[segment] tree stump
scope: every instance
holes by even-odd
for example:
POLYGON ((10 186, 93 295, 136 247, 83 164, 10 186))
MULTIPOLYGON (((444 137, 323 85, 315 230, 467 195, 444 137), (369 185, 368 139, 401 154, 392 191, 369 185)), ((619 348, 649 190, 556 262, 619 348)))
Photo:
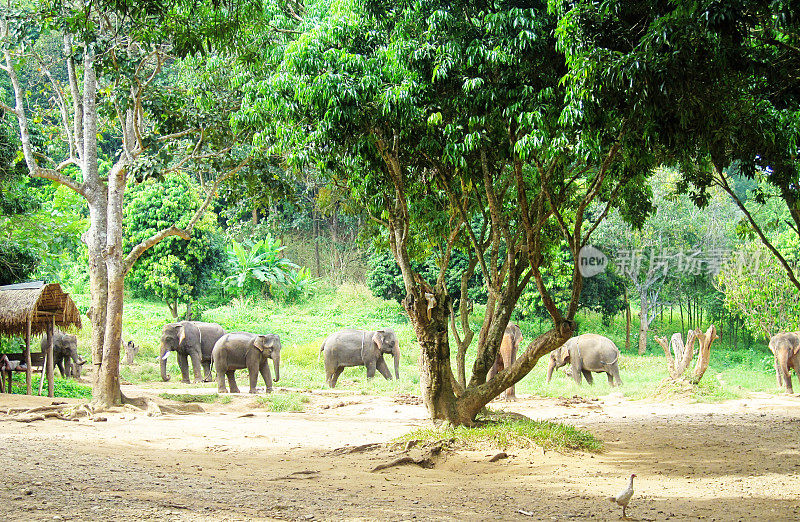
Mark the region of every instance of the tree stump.
POLYGON ((699 340, 698 358, 691 376, 687 378, 693 385, 699 383, 708 367, 710 356, 710 347, 713 341, 719 338, 715 326, 711 324, 705 333, 700 329, 690 330, 687 334, 687 341, 685 346, 680 332, 673 334, 669 342, 665 337, 654 336, 656 341, 662 348, 666 356, 669 374, 672 381, 681 379, 691 363, 694 353, 694 340, 699 340))

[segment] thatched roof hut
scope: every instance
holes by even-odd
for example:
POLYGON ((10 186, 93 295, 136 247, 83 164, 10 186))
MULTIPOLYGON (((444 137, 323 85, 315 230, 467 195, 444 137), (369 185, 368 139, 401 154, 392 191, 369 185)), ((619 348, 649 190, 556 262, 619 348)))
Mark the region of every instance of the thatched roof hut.
POLYGON ((29 318, 31 322, 31 335, 45 334, 48 324, 54 316, 55 325, 64 330, 73 327, 82 328, 81 321, 77 307, 69 295, 63 292, 59 284, 47 284, 43 281, 30 282, 12 285, 0 286, 0 335, 13 336, 24 336, 29 318))

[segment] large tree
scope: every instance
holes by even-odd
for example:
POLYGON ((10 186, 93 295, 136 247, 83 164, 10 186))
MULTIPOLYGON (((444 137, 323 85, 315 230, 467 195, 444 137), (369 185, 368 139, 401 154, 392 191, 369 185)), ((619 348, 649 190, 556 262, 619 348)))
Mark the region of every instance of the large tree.
MULTIPOLYGON (((630 180, 641 181, 649 171, 649 157, 619 154, 638 130, 612 108, 604 128, 583 132, 581 108, 566 98, 560 82, 566 66, 552 34, 556 23, 543 2, 401 2, 356 1, 339 4, 273 59, 278 71, 249 92, 240 117, 246 121, 258 120, 295 158, 320 159, 322 168, 360 197, 374 222, 381 228, 401 271, 406 294, 403 302, 422 350, 420 365, 423 399, 433 418, 469 425, 483 406, 529 372, 539 359, 571 336, 582 283, 577 264, 572 268, 571 300, 563 310, 556 306, 541 275, 555 260, 554 252, 565 240, 576 259, 595 225, 583 226, 590 203, 600 203, 594 224, 602 220, 611 206, 623 201, 626 215, 641 217, 649 206, 630 180), (488 291, 485 317, 477 339, 477 356, 468 381, 461 361, 455 375, 452 369, 448 325, 453 305, 445 281, 455 250, 467 251, 469 259, 464 276, 480 269, 488 291), (533 280, 552 319, 552 329, 533 340, 513 365, 486 382, 507 322, 524 287, 533 280), (414 268, 413 259, 436 253, 440 273, 428 282, 414 268)), ((458 339, 471 337, 465 301, 458 308, 462 318, 458 339)))
POLYGON ((755 201, 779 200, 789 213, 788 225, 800 235, 800 174, 797 155, 800 132, 800 18, 795 2, 762 0, 748 1, 705 0, 698 2, 670 1, 641 2, 629 0, 606 2, 579 0, 557 3, 560 12, 559 43, 568 55, 569 72, 565 78, 573 95, 589 103, 626 105, 632 108, 629 117, 642 121, 648 129, 649 147, 660 152, 664 161, 681 167, 684 178, 683 188, 702 206, 710 200, 710 187, 719 187, 732 198, 757 236, 781 265, 794 286, 800 288, 795 268, 769 237, 770 220, 760 220, 736 186, 737 176, 763 180, 755 194, 755 201))
POLYGON ((119 384, 119 352, 122 324, 124 278, 140 255, 169 235, 187 239, 222 178, 247 162, 247 153, 233 149, 242 136, 231 134, 225 115, 239 107, 234 86, 224 80, 215 82, 216 91, 193 92, 185 77, 190 74, 200 78, 228 78, 213 71, 231 71, 224 61, 203 58, 211 43, 221 40, 243 15, 225 2, 150 1, 43 1, 30 3, 30 8, 3 7, 0 11, 4 64, 0 67, 9 77, 13 102, 0 107, 17 118, 22 152, 30 176, 48 179, 72 189, 88 202, 90 226, 82 238, 88 248, 91 299, 92 361, 96 369, 93 396, 99 406, 119 404, 122 399, 119 384), (123 249, 123 198, 128 182, 156 176, 175 169, 193 170, 217 178, 195 215, 182 228, 167 225, 127 250, 123 249), (31 115, 27 87, 19 72, 23 63, 35 62, 54 102, 52 112, 42 109, 31 115), (48 120, 56 138, 44 143, 32 140, 31 124, 34 119, 48 120), (42 52, 43 42, 60 41, 61 52, 47 54, 42 52), (187 67, 182 57, 199 56, 187 67), (111 161, 109 169, 100 167, 104 156, 111 161))

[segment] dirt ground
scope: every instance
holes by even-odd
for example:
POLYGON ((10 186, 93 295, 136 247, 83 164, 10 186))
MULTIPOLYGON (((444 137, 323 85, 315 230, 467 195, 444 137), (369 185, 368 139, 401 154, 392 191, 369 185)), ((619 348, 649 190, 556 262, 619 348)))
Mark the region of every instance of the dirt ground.
MULTIPOLYGON (((392 461, 400 453, 387 447, 358 453, 340 450, 364 444, 386 442, 418 426, 429 425, 424 408, 415 397, 375 397, 336 392, 314 392, 303 413, 267 413, 249 395, 235 396, 231 404, 202 405, 205 413, 151 415, 130 406, 102 414, 102 419, 15 421, 8 408, 48 405, 53 399, 0 395, 0 446, 6 459, 0 483, 0 502, 7 520, 550 520, 621 519, 621 509, 606 499, 623 488, 630 473, 636 473, 635 492, 627 513, 633 520, 800 520, 800 397, 761 395, 720 404, 630 401, 613 394, 595 401, 524 398, 514 403, 493 403, 492 407, 517 412, 533 418, 560 420, 589 430, 606 443, 602 454, 508 449, 509 458, 489 463, 498 450, 443 452, 431 470, 408 464, 372 473, 374 466, 392 461)), ((123 386, 125 395, 155 397, 161 390, 123 386)), ((157 398, 159 404, 179 404, 157 398)))

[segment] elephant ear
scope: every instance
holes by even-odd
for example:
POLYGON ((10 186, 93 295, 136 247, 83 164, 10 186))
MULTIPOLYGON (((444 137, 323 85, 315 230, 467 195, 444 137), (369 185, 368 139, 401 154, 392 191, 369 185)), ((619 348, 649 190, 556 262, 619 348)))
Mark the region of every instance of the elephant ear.
POLYGON ((375 346, 376 353, 380 353, 386 333, 384 330, 377 330, 373 336, 373 343, 375 346))
POLYGON ((258 351, 263 353, 264 349, 268 348, 268 341, 266 336, 262 335, 257 335, 253 340, 253 345, 258 351))
POLYGON ((176 331, 178 335, 178 346, 183 345, 184 342, 186 337, 185 328, 183 325, 178 324, 176 327, 176 331))

